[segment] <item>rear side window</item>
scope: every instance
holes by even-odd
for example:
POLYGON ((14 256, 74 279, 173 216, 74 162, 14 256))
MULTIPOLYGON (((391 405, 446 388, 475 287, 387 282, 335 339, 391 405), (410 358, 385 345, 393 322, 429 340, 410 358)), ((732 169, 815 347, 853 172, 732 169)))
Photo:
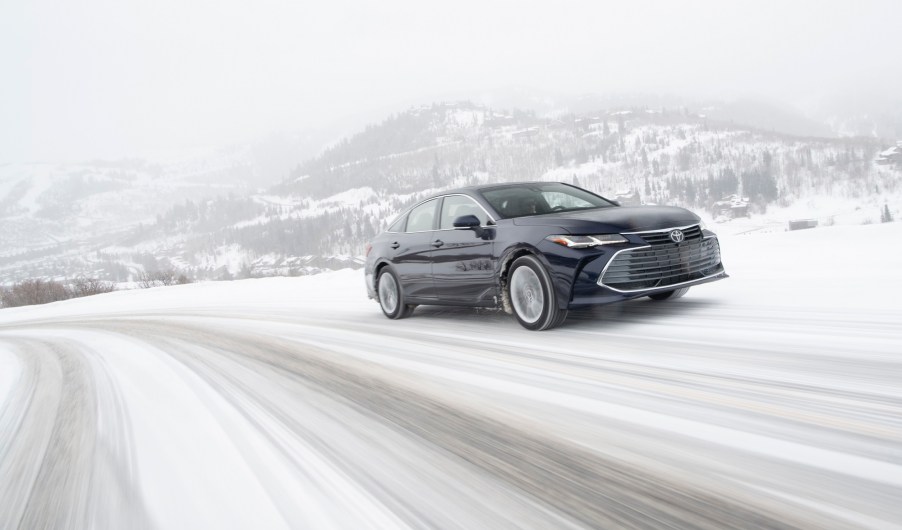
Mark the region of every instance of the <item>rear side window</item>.
POLYGON ((433 229, 436 208, 438 203, 437 199, 434 199, 421 204, 409 212, 406 232, 413 232, 428 231, 433 229))
POLYGON ((403 232, 405 223, 407 218, 406 216, 401 216, 386 230, 389 232, 403 232))
POLYGON ((486 214, 481 207, 470 198, 462 195, 452 195, 444 198, 441 217, 440 229, 453 229, 453 221, 459 217, 467 215, 475 215, 480 221, 480 225, 486 226, 488 219, 486 214))

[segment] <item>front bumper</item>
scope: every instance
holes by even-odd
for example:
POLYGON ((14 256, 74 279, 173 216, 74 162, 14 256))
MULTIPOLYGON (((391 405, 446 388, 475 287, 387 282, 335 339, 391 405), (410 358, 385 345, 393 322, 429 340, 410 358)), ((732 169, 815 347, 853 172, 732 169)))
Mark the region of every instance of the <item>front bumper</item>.
POLYGON ((660 244, 652 245, 642 242, 617 251, 607 259, 593 259, 587 261, 574 282, 568 306, 573 307, 611 303, 720 280, 728 277, 721 260, 718 239, 709 232, 706 236, 683 244, 660 244))
POLYGON ((694 240, 681 244, 660 244, 629 248, 618 251, 606 265, 597 282, 599 286, 623 293, 643 292, 648 290, 668 287, 677 288, 695 283, 718 275, 724 272, 721 260, 719 243, 716 237, 711 236, 694 240))

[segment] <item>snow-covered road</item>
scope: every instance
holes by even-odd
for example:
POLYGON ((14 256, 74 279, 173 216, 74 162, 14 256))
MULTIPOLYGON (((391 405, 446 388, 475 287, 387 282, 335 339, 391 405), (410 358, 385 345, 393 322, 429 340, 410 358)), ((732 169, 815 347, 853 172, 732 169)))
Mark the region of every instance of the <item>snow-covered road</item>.
POLYGON ((723 238, 723 255, 731 279, 695 288, 683 299, 662 304, 645 300, 573 313, 563 328, 541 333, 526 332, 509 317, 490 311, 420 307, 409 320, 388 321, 365 296, 361 272, 203 284, 104 295, 45 306, 0 310, 0 528, 444 528, 695 527, 902 528, 902 302, 902 223, 723 238))

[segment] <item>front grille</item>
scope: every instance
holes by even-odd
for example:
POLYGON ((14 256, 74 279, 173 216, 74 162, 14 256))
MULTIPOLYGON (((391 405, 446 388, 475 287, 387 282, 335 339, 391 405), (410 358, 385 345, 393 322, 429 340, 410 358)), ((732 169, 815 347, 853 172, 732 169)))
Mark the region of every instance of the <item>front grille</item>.
POLYGON ((696 238, 679 244, 668 244, 660 243, 654 246, 625 250, 616 255, 608 265, 599 283, 621 291, 634 291, 678 284, 704 278, 723 270, 717 237, 705 239, 696 238))
MULTIPOLYGON (((661 231, 655 231, 635 233, 650 245, 669 244, 674 244, 670 236, 672 229, 661 231)), ((694 225, 686 228, 680 229, 684 235, 684 242, 688 242, 694 240, 702 238, 702 231, 700 225, 694 225)))

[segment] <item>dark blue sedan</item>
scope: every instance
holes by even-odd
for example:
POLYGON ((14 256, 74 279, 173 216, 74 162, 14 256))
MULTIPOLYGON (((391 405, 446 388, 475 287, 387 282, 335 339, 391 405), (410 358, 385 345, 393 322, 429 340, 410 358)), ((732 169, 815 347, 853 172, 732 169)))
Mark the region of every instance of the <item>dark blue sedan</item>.
POLYGON ((515 183, 472 187, 445 192, 422 201, 407 209, 367 246, 365 273, 368 296, 378 301, 387 318, 406 318, 420 304, 503 308, 529 330, 543 330, 562 324, 570 308, 621 301, 646 296, 656 300, 679 298, 692 286, 725 278, 717 235, 705 229, 698 216, 683 208, 658 206, 625 207, 581 188, 561 183, 515 183))

